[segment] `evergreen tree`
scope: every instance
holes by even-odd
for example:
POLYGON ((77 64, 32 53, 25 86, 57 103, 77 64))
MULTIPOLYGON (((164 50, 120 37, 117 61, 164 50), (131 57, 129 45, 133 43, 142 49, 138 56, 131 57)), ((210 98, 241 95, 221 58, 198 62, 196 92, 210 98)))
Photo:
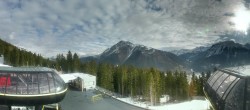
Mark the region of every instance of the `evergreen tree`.
POLYGON ((69 72, 73 72, 73 68, 72 63, 73 65, 73 60, 71 51, 68 51, 67 58, 67 71, 69 72))
POLYGON ((75 53, 74 52, 73 59, 73 72, 78 72, 80 68, 80 60, 77 54, 75 53))
POLYGON ((189 89, 189 95, 190 97, 198 95, 197 94, 197 82, 196 84, 197 78, 193 72, 191 79, 189 89))

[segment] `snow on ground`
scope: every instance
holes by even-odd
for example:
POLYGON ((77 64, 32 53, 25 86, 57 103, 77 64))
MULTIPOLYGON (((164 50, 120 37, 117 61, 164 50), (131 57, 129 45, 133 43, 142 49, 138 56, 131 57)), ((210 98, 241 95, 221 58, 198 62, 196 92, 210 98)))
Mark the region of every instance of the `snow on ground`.
POLYGON ((169 104, 157 106, 149 106, 144 103, 140 102, 136 102, 134 101, 130 98, 115 98, 123 102, 136 106, 144 108, 147 108, 151 110, 208 110, 209 108, 209 102, 206 100, 193 100, 185 102, 172 104, 169 104))
POLYGON ((6 65, 4 63, 4 57, 0 56, 0 67, 12 67, 8 65, 6 65))
POLYGON ((245 65, 243 66, 234 67, 228 68, 228 69, 236 71, 241 73, 245 75, 250 75, 250 65, 245 65))
POLYGON ((0 62, 0 67, 10 67, 12 66, 1 64, 0 62))
POLYGON ((189 101, 180 103, 173 104, 169 104, 161 106, 157 106, 149 107, 150 109, 155 110, 208 110, 209 108, 209 102, 205 100, 193 100, 189 101))
POLYGON ((102 88, 98 87, 94 88, 101 92, 110 96, 111 96, 116 99, 122 102, 135 106, 148 109, 153 110, 208 110, 209 108, 209 101, 204 99, 205 100, 193 100, 180 103, 172 103, 156 106, 150 106, 144 102, 142 102, 136 101, 131 98, 127 97, 128 98, 120 98, 116 96, 113 96, 116 94, 112 92, 102 88))

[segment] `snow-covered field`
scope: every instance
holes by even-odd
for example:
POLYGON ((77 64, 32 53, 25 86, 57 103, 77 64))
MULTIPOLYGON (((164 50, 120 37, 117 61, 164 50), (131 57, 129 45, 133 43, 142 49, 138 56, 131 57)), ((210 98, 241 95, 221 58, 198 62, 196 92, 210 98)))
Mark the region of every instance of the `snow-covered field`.
POLYGON ((240 74, 249 75, 250 75, 250 65, 243 65, 245 66, 240 66, 228 68, 228 69, 236 71, 240 73, 240 74))
MULTIPOLYGON (((163 105, 159 106, 149 106, 144 103, 136 102, 134 101, 130 98, 116 98, 116 99, 129 104, 140 107, 149 109, 154 110, 208 110, 209 108, 209 102, 206 100, 193 100, 180 103, 170 104, 163 105)), ((114 96, 113 98, 115 98, 114 96)))
POLYGON ((129 97, 125 98, 120 98, 116 96, 113 95, 116 93, 112 93, 112 92, 105 89, 101 88, 97 86, 95 89, 114 98, 122 102, 127 103, 131 105, 152 110, 208 110, 209 108, 209 101, 204 99, 202 100, 192 100, 184 102, 178 103, 172 103, 156 106, 152 106, 148 105, 144 102, 142 102, 136 101, 129 97))
POLYGON ((3 63, 0 63, 0 67, 10 67, 12 66, 1 64, 3 63))

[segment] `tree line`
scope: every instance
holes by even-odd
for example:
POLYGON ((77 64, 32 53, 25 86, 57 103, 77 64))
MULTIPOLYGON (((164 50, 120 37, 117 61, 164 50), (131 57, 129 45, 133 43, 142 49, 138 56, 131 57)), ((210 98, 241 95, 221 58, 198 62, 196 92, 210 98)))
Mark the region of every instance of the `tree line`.
POLYGON ((188 75, 185 71, 174 71, 162 72, 154 68, 145 69, 137 68, 130 66, 123 65, 119 66, 116 66, 109 64, 102 63, 98 65, 96 77, 97 75, 97 85, 101 87, 122 95, 126 97, 129 96, 137 100, 141 100, 150 102, 153 106, 160 102, 160 98, 164 95, 169 95, 172 101, 181 101, 190 99, 194 96, 203 96, 203 86, 208 77, 209 77, 210 73, 203 73, 198 76, 193 73, 193 75, 188 75), (191 76, 191 79, 187 77, 191 76))
POLYGON ((4 56, 4 64, 14 66, 40 66, 53 67, 53 62, 51 61, 47 58, 47 59, 43 57, 39 54, 34 53, 24 50, 26 49, 21 49, 14 46, 9 43, 6 42, 0 39, 0 56, 4 56))

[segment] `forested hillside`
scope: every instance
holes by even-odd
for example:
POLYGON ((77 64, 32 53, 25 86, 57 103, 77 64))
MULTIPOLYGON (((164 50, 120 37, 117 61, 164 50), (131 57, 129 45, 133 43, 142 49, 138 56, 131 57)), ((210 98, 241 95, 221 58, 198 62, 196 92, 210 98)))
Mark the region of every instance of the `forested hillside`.
POLYGON ((53 63, 53 62, 48 59, 43 58, 40 54, 38 54, 27 51, 24 49, 17 48, 17 47, 0 39, 0 53, 1 57, 3 54, 4 58, 4 63, 8 65, 15 66, 41 66, 52 67, 53 63))

